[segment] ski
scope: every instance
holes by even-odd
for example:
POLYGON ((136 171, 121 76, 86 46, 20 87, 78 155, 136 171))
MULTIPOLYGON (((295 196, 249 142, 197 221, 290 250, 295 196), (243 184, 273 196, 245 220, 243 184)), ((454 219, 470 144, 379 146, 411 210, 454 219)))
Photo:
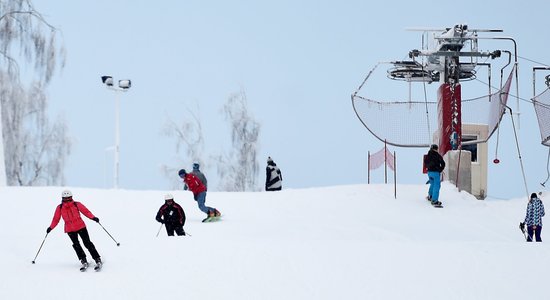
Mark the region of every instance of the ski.
POLYGON ((85 272, 87 269, 89 265, 88 263, 83 263, 81 267, 80 266, 80 270, 81 272, 85 272))

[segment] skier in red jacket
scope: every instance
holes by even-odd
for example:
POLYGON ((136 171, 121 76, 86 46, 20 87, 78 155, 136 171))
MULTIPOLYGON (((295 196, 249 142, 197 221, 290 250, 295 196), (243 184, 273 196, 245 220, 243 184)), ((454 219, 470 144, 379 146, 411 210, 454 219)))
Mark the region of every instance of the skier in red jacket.
POLYGON ((100 256, 90 238, 85 224, 80 215, 80 212, 90 219, 99 222, 99 219, 90 212, 82 203, 74 201, 73 200, 71 191, 67 190, 62 192, 62 202, 56 209, 51 224, 47 229, 47 234, 56 227, 62 217, 64 221, 64 230, 69 236, 73 243, 73 247, 84 269, 87 268, 88 264, 85 253, 79 242, 78 236, 80 235, 84 245, 88 250, 95 261, 98 268, 102 264, 100 256))
POLYGON ((197 201, 198 206, 201 211, 207 214, 207 218, 202 221, 205 222, 213 217, 218 217, 222 214, 216 209, 205 205, 206 197, 206 187, 197 176, 191 173, 187 173, 185 169, 181 169, 177 174, 182 178, 184 182, 187 186, 190 191, 193 192, 195 201, 197 201))

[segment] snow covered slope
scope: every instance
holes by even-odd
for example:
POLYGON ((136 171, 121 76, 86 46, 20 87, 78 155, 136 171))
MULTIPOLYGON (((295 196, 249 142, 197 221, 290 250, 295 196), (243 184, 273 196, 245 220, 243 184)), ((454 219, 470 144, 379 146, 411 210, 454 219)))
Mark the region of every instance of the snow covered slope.
MULTIPOLYGON (((526 243, 517 225, 525 215, 526 199, 479 201, 465 193, 460 193, 444 182, 441 193, 444 209, 432 208, 425 199, 427 185, 399 185, 395 200, 392 185, 360 185, 250 193, 208 193, 207 205, 216 207, 224 214, 221 222, 201 223, 202 216, 189 191, 143 191, 72 188, 75 200, 83 202, 121 245, 117 245, 98 224, 85 218, 91 238, 105 261, 103 270, 97 274, 90 268, 85 274, 78 271, 79 263, 61 224, 49 234, 35 264, 31 263, 45 235, 56 205, 60 202, 62 187, 0 188, 2 207, 0 211, 0 254, 2 270, 0 274, 0 299, 348 299, 494 299, 547 298, 546 284, 550 263, 548 243, 526 243), (160 225, 154 218, 166 192, 172 193, 188 215, 185 230, 193 236, 167 238, 164 228, 156 238, 160 225)), ((543 229, 542 240, 548 236, 543 229)))

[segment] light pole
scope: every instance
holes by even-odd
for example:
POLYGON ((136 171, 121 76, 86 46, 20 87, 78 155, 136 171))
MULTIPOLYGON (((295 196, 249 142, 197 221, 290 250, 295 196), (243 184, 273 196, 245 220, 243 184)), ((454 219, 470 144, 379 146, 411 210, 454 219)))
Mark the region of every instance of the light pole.
POLYGON ((113 83, 114 82, 112 76, 102 76, 101 78, 103 83, 107 86, 107 88, 116 92, 117 92, 115 103, 115 135, 114 158, 114 188, 118 190, 119 182, 119 155, 120 151, 119 146, 120 139, 119 128, 119 104, 120 100, 119 97, 118 92, 126 92, 131 86, 131 80, 118 80, 118 87, 115 87, 113 83))

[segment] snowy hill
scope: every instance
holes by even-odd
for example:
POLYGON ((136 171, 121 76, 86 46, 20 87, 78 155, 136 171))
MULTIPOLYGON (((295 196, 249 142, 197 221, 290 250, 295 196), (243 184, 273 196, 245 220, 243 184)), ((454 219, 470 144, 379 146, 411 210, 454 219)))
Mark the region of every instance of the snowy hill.
MULTIPOLYGON (((451 185, 443 183, 441 196, 445 209, 432 208, 424 198, 428 186, 399 184, 395 200, 392 185, 361 185, 292 190, 270 193, 208 193, 207 204, 218 208, 224 214, 222 222, 201 224, 202 215, 188 191, 170 191, 188 215, 185 230, 193 236, 168 238, 164 230, 156 237, 160 224, 153 220, 167 191, 102 190, 73 188, 74 198, 87 206, 121 245, 117 245, 98 224, 85 218, 91 238, 105 262, 103 270, 97 273, 90 269, 85 274, 78 271, 79 264, 68 237, 63 231, 63 222, 48 235, 35 264, 31 263, 46 233, 63 187, 0 188, 1 202, 0 256, 2 260, 0 299, 347 299, 493 299, 548 298, 544 289, 550 264, 548 243, 526 243, 517 225, 525 215, 526 199, 479 201, 465 193, 460 193, 451 185)), ((543 229, 543 241, 547 235, 543 229)))

